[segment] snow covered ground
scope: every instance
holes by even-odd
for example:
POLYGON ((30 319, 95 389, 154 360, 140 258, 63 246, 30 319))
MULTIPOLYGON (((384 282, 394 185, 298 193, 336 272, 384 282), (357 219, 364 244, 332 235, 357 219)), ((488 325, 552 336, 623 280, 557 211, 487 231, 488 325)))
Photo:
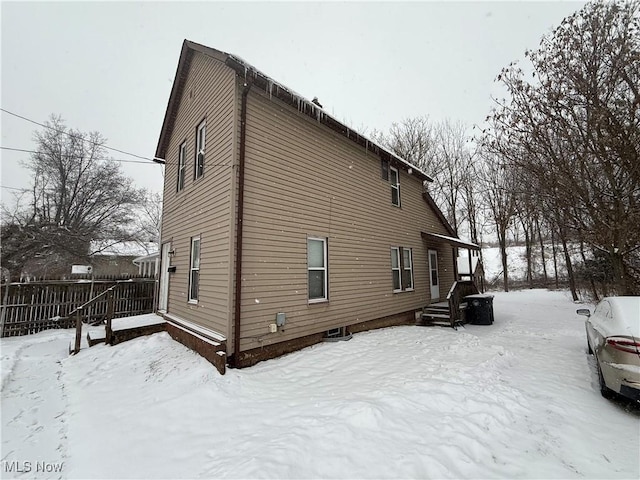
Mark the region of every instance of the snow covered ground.
MULTIPOLYGON (((526 280, 526 273, 527 267, 525 246, 513 245, 506 248, 507 254, 508 275, 511 280, 522 281, 526 280)), ((485 277, 488 282, 492 282, 498 278, 502 278, 503 269, 500 251, 499 247, 487 247, 482 249, 483 261, 485 273, 485 277)), ((532 269, 534 273, 534 278, 541 278, 543 273, 542 262, 539 245, 533 245, 532 250, 533 255, 532 262, 532 269)), ((549 279, 554 279, 554 265, 551 244, 545 245, 545 265, 549 279)), ((566 277, 567 271, 564 256, 559 248, 557 255, 557 259, 558 273, 560 277, 566 277)), ((583 263, 582 258, 579 252, 579 245, 569 245, 570 255, 574 266, 583 263)), ((587 257, 591 256, 587 251, 587 257)))
POLYGON ((109 347, 101 345, 67 357, 71 331, 50 331, 27 337, 2 339, 2 477, 7 478, 640 478, 640 409, 627 403, 606 401, 599 395, 593 362, 585 353, 584 319, 575 314, 576 307, 565 293, 538 290, 496 294, 494 326, 469 326, 460 330, 420 327, 397 327, 356 334, 351 341, 322 344, 242 370, 230 370, 222 377, 210 364, 163 333, 109 347))

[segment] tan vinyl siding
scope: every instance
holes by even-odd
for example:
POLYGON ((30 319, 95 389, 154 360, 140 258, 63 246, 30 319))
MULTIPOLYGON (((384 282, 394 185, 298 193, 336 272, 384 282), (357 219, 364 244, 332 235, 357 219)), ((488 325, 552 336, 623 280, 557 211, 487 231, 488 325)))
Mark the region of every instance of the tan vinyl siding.
MULTIPOLYGON (((287 107, 252 90, 249 96, 247 124, 241 350, 245 350, 342 326, 421 308, 430 301, 426 243, 421 236, 421 231, 448 234, 423 199, 421 181, 400 168, 401 209, 391 204, 391 184, 381 178, 380 159, 339 135, 287 107), (329 302, 309 304, 307 297, 307 237, 328 238, 328 254, 329 302), (390 249, 394 245, 413 249, 414 292, 393 293, 390 249), (287 318, 284 333, 268 334, 268 324, 274 322, 276 312, 286 312, 287 318)), ((445 297, 453 279, 451 246, 441 244, 438 248, 441 274, 441 297, 445 297)))
POLYGON ((232 230, 232 175, 235 156, 235 73, 223 64, 200 53, 195 53, 193 58, 177 113, 166 156, 166 161, 162 234, 163 241, 171 241, 175 254, 170 263, 176 267, 176 273, 170 273, 168 313, 229 336, 230 310, 231 243, 230 238, 232 230), (188 286, 191 237, 200 235, 201 240, 200 283, 198 304, 188 304, 188 286), (194 181, 194 162, 197 126, 206 118, 206 150, 203 177, 194 181), (184 189, 176 193, 178 153, 179 145, 186 140, 187 147, 184 189))

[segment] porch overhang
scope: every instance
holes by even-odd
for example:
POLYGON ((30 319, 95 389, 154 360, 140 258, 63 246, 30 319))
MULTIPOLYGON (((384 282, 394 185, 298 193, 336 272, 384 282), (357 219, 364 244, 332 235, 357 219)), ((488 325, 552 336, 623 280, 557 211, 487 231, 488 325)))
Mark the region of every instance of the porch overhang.
POLYGON ((463 248, 471 250, 480 250, 479 246, 473 243, 462 240, 458 238, 443 235, 434 233, 420 232, 423 239, 447 243, 457 247, 463 248))

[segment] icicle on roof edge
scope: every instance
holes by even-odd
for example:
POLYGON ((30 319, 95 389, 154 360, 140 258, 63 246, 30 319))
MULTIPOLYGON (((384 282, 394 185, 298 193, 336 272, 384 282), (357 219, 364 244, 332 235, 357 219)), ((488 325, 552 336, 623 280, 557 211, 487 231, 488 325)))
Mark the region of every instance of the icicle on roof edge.
POLYGON ((322 108, 307 99, 302 95, 272 78, 256 68, 251 64, 235 54, 225 53, 228 57, 244 67, 245 71, 245 81, 248 70, 252 72, 256 75, 262 76, 269 85, 269 91, 270 97, 273 85, 287 92, 298 101, 302 101, 314 109, 321 111, 323 115, 331 119, 335 122, 345 127, 347 131, 351 131, 363 138, 367 143, 375 146, 388 154, 398 161, 406 166, 408 170, 412 170, 419 173, 433 183, 433 178, 417 166, 397 155, 373 140, 369 137, 346 125, 328 113, 322 108))

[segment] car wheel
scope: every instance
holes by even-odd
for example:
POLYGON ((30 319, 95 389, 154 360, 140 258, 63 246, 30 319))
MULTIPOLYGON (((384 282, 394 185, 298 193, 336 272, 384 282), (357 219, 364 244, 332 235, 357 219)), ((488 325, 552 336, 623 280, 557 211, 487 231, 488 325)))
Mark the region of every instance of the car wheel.
POLYGON ((596 362, 600 392, 603 397, 607 399, 611 399, 615 396, 615 392, 606 386, 602 372, 596 358, 596 362))

